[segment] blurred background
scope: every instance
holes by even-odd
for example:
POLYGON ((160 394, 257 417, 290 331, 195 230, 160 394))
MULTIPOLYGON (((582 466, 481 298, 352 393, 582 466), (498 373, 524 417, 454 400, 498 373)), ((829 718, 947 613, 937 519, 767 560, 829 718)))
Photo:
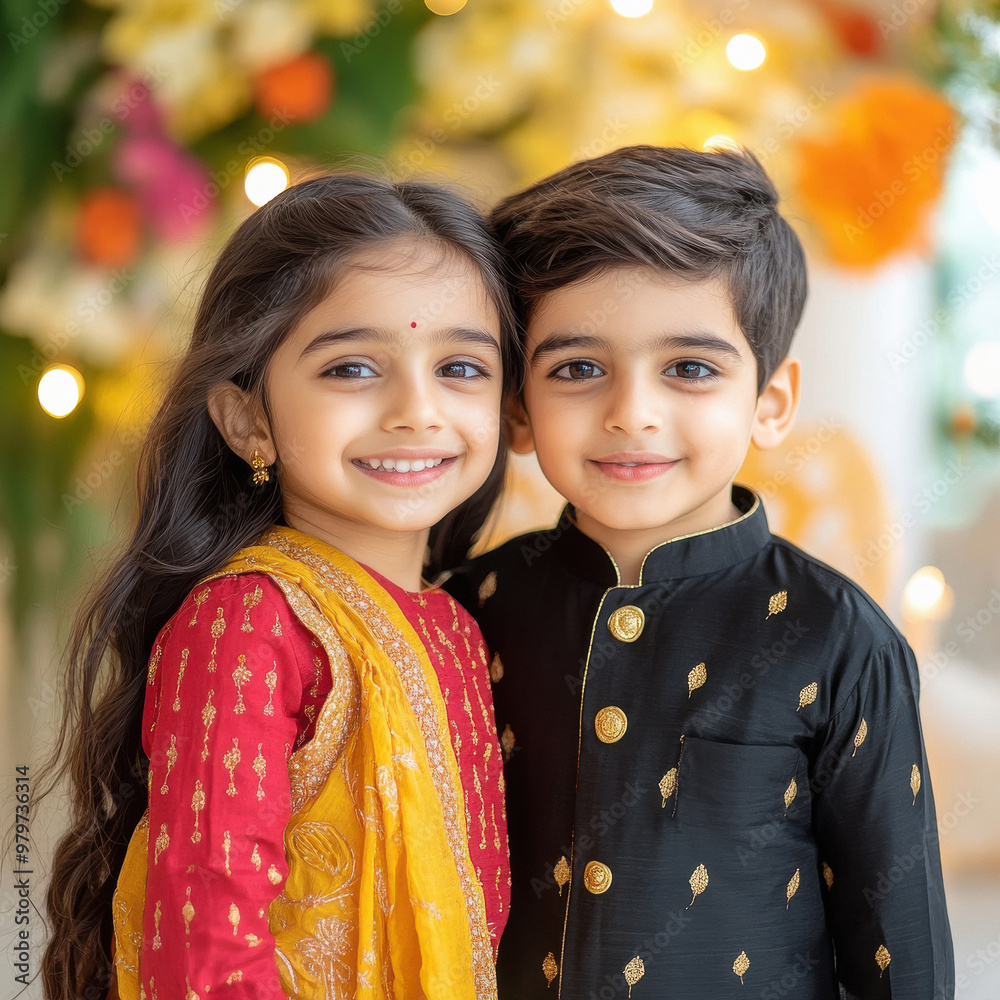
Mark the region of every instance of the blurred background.
MULTIPOLYGON (((886 609, 917 651, 923 677, 921 703, 953 924, 960 1000, 1000 999, 1000 615, 1000 3, 918 0, 318 0, 4 0, 0 14, 0 650, 0 749, 9 815, 13 817, 15 767, 36 771, 55 735, 61 648, 76 602, 130 518, 134 462, 168 362, 183 350, 200 286, 223 239, 250 211, 308 172, 341 165, 401 177, 420 175, 458 185, 485 209, 509 191, 574 161, 638 142, 709 148, 736 143, 754 150, 771 173, 810 257, 811 294, 794 349, 805 365, 804 402, 796 431, 781 453, 751 454, 740 478, 763 492, 773 528, 859 581, 886 609)), ((518 460, 489 542, 554 521, 560 506, 530 459, 518 460)), ((62 818, 57 797, 31 816, 30 976, 36 973, 45 936, 43 876, 62 818)), ((0 886, 0 975, 5 995, 42 996, 37 982, 25 989, 14 977, 17 895, 9 855, 0 886)))

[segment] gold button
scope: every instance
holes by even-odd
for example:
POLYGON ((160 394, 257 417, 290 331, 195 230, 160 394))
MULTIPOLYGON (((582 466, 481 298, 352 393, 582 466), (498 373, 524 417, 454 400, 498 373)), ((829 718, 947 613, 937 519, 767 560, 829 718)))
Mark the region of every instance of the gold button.
POLYGON ((588 891, 594 894, 604 893, 610 887, 612 880, 612 873, 609 867, 599 861, 589 861, 584 870, 584 884, 588 891))
POLYGON ((619 741, 625 734, 628 722, 627 717, 621 709, 615 706, 608 706, 598 711, 595 717, 595 729, 597 737, 603 742, 609 744, 619 741))
POLYGON ((609 629, 614 637, 624 642, 633 642, 639 637, 643 630, 644 624, 644 614, 640 608, 633 606, 624 606, 611 614, 608 623, 609 629))

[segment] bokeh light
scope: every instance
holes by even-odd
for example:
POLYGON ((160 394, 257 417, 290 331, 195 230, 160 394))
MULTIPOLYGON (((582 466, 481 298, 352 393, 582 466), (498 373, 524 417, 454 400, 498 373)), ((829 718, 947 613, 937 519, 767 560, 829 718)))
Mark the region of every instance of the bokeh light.
POLYGON ((1000 398, 1000 341, 983 341, 973 346, 965 357, 964 374, 967 385, 977 396, 988 398, 1000 398))
POLYGON ((630 18, 635 18, 643 16, 649 13, 653 6, 653 0, 610 0, 611 5, 616 12, 622 16, 630 18))
POLYGON ((75 409, 83 395, 84 383, 82 375, 75 369, 67 365, 57 365, 49 368, 41 376, 38 386, 38 396, 39 402, 45 412, 54 417, 60 418, 68 415, 75 409))
POLYGON ((457 13, 465 7, 467 0, 425 0, 426 7, 433 13, 443 16, 448 16, 457 13))
POLYGON ((259 207, 268 202, 288 186, 289 176, 287 168, 278 160, 272 157, 260 157, 250 162, 247 167, 244 184, 246 195, 252 203, 259 207))
POLYGON ((766 50, 762 41, 754 35, 746 33, 742 33, 734 36, 729 42, 726 49, 727 58, 735 68, 746 71, 757 69, 763 64, 766 56, 766 50))
POLYGON ((941 570, 934 566, 924 566, 916 571, 910 578, 903 591, 903 605, 906 616, 912 619, 922 620, 942 617, 950 601, 950 591, 941 570))

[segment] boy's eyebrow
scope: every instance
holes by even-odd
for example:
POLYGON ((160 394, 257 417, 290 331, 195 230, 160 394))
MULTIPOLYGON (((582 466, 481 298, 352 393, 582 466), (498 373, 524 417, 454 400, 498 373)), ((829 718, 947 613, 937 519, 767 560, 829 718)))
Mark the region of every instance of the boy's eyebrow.
MULTIPOLYGON (((398 333, 382 328, 355 327, 341 330, 328 330, 319 334, 304 348, 299 357, 300 362, 308 356, 334 344, 360 341, 388 345, 399 344, 398 333)), ((490 347, 499 355, 500 349, 495 338, 485 331, 474 327, 447 327, 436 330, 430 342, 435 346, 451 341, 480 345, 490 347)))
MULTIPOLYGON (((698 332, 686 335, 665 335, 653 341, 650 346, 653 351, 692 350, 709 350, 724 353, 741 363, 743 359, 738 349, 728 341, 714 334, 698 332)), ((609 339, 574 334, 566 332, 555 332, 544 339, 538 344, 531 355, 530 363, 532 367, 547 355, 573 349, 609 351, 611 346, 609 339)))
POLYGON ((577 348, 584 350, 610 350, 610 343, 607 339, 564 332, 555 332, 543 339, 535 348, 531 356, 530 363, 532 367, 547 355, 577 348))
POLYGON ((743 359, 737 347, 723 338, 710 333, 699 333, 684 335, 667 335, 656 340, 653 345, 655 350, 666 350, 689 349, 693 350, 704 349, 728 354, 741 363, 743 359))

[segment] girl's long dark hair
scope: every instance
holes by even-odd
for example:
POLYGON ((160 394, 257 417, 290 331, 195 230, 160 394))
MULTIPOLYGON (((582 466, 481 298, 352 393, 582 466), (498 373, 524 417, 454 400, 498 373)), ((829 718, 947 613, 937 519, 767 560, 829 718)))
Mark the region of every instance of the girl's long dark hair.
MULTIPOLYGON (((229 380, 254 393, 262 393, 268 360, 299 319, 326 296, 355 253, 405 239, 431 241, 472 261, 500 318, 506 389, 515 373, 517 346, 501 256, 492 233, 478 212, 460 197, 434 185, 414 182, 398 183, 351 173, 315 177, 292 187, 252 214, 227 242, 208 279, 196 315, 192 339, 155 416, 139 456, 136 520, 123 551, 90 593, 75 622, 68 646, 63 725, 47 771, 53 784, 68 773, 71 810, 69 829, 56 848, 47 897, 51 933, 41 964, 44 994, 50 1000, 105 996, 111 968, 112 897, 130 837, 147 804, 146 761, 140 741, 148 656, 156 636, 200 577, 217 568, 283 516, 279 476, 264 488, 251 487, 247 463, 230 451, 208 414, 207 399, 212 385, 229 380)), ((491 476, 478 493, 431 531, 429 575, 457 564, 465 557, 501 488, 506 448, 501 445, 491 476)))

